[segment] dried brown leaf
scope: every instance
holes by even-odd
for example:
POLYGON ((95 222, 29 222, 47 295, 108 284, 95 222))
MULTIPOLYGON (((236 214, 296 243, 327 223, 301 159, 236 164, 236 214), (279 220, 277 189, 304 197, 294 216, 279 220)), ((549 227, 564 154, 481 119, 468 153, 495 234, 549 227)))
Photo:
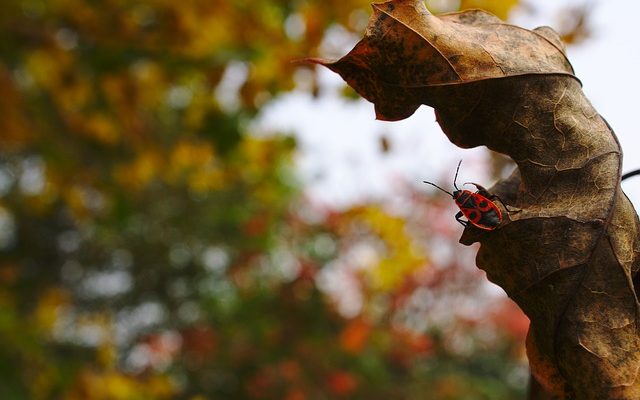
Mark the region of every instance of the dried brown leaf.
POLYGON ((532 373, 548 391, 562 398, 596 399, 640 399, 638 315, 640 308, 634 283, 640 264, 639 222, 635 211, 620 187, 621 148, 611 128, 586 99, 556 32, 546 27, 528 30, 509 24, 479 10, 436 16, 429 14, 421 0, 397 0, 373 5, 374 11, 363 39, 346 56, 335 62, 311 58, 341 75, 358 93, 375 104, 377 118, 392 121, 409 117, 422 103, 434 107, 440 126, 453 143, 465 149, 482 145, 513 158, 518 167, 514 174, 491 189, 521 212, 514 213, 495 231, 483 231, 470 227, 464 230, 462 244, 481 243, 476 263, 518 303, 532 321, 527 344, 532 373))

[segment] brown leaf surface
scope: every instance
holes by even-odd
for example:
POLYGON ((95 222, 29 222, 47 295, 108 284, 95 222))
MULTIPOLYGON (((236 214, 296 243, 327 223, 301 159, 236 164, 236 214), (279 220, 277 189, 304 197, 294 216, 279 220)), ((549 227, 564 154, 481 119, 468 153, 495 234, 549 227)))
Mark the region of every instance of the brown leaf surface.
POLYGON ((621 148, 611 128, 586 99, 556 33, 546 26, 532 31, 504 23, 492 15, 476 10, 439 16, 430 15, 420 0, 397 0, 373 5, 374 11, 363 39, 345 56, 336 62, 312 59, 340 74, 358 93, 375 104, 377 118, 392 121, 409 117, 422 103, 434 107, 440 126, 454 144, 466 148, 482 145, 511 157, 519 167, 509 179, 499 182, 492 190, 522 212, 514 213, 495 231, 480 231, 472 227, 465 229, 461 243, 481 242, 476 263, 519 304, 532 321, 527 344, 532 372, 547 390, 563 398, 596 399, 640 399, 638 313, 640 309, 634 283, 640 264, 639 222, 634 209, 620 188, 621 148))

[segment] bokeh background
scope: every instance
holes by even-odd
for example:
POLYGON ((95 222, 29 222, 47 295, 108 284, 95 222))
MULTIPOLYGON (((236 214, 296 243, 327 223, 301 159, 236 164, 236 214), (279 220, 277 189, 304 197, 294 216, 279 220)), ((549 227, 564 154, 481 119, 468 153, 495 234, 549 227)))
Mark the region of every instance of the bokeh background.
MULTIPOLYGON (((333 74, 290 61, 308 56, 340 57, 360 38, 370 13, 369 0, 148 0, 12 0, 0 4, 0 346, 0 399, 524 399, 529 378, 523 343, 529 321, 474 265, 475 250, 456 243, 461 231, 451 199, 419 183, 427 178, 449 186, 458 159, 464 160, 460 178, 489 184, 513 168, 506 159, 482 149, 460 151, 447 141, 434 123, 433 111, 423 106, 410 120, 393 123, 374 121, 373 105, 361 100, 333 74)), ((626 77, 640 66, 633 46, 638 33, 630 2, 537 2, 485 0, 427 1, 434 13, 477 7, 529 28, 547 23, 563 34, 576 70, 594 104, 617 130, 626 153, 625 169, 640 168, 633 121, 638 81, 626 77)), ((640 200, 640 182, 627 184, 633 200, 640 200)))

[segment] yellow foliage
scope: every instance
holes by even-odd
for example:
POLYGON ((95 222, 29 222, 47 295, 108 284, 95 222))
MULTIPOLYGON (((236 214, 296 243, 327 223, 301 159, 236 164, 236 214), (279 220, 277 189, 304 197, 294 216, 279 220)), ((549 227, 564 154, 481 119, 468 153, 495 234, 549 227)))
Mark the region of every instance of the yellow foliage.
POLYGON ((376 248, 377 253, 374 264, 365 269, 365 274, 373 290, 390 291, 398 288, 412 272, 425 265, 427 261, 426 256, 418 247, 414 245, 414 241, 406 230, 406 222, 403 218, 391 215, 377 206, 366 206, 355 210, 347 220, 363 225, 382 242, 381 248, 376 248))
POLYGON ((91 137, 104 144, 115 145, 120 137, 120 134, 114 123, 114 119, 102 113, 94 113, 87 116, 84 121, 84 132, 91 137))
POLYGON ((273 152, 274 148, 268 140, 262 140, 250 137, 243 140, 240 144, 237 161, 241 163, 242 167, 240 171, 242 175, 241 179, 247 182, 256 182, 262 178, 265 171, 269 169, 268 167, 273 160, 273 152))
POLYGON ((28 56, 25 65, 30 75, 37 85, 47 89, 54 90, 59 86, 58 78, 63 70, 69 65, 69 57, 68 53, 53 50, 43 49, 39 49, 31 52, 28 56))
POLYGON ((64 114, 80 112, 85 105, 93 98, 91 83, 88 78, 78 71, 73 53, 65 51, 55 47, 48 47, 43 49, 36 50, 30 53, 26 61, 27 72, 37 85, 51 93, 53 101, 57 103, 64 114))
POLYGON ((183 49, 184 53, 189 56, 198 57, 207 54, 214 48, 220 48, 227 44, 232 42, 235 27, 233 18, 218 18, 222 14, 233 17, 232 8, 227 2, 206 2, 198 0, 189 0, 185 2, 191 6, 185 7, 183 3, 168 2, 167 6, 172 7, 178 21, 177 24, 185 34, 191 38, 183 49))
POLYGON ((68 133, 81 134, 104 144, 115 144, 121 135, 115 124, 115 119, 103 112, 86 112, 85 108, 94 100, 93 87, 91 79, 76 68, 73 54, 53 47, 31 52, 26 63, 27 71, 39 86, 48 90, 53 101, 58 105, 62 121, 66 126, 68 133))
POLYGON ((162 156, 159 151, 150 148, 140 151, 136 158, 130 162, 117 165, 114 169, 114 179, 121 185, 132 190, 140 190, 147 186, 151 181, 157 178, 164 162, 162 156))
POLYGON ((188 184, 191 190, 198 193, 204 193, 211 190, 219 189, 223 185, 224 177, 222 171, 218 168, 207 168, 205 169, 198 169, 189 178, 188 184))
POLYGON ((140 190, 156 179, 161 179, 172 185, 179 185, 183 183, 190 189, 196 192, 204 192, 221 188, 225 183, 225 174, 218 163, 213 146, 208 142, 199 140, 181 139, 170 149, 167 155, 156 149, 149 149, 141 151, 133 161, 119 165, 114 170, 114 176, 117 182, 123 186, 135 190, 140 190))
POLYGON ((223 185, 224 176, 220 168, 217 164, 213 147, 210 143, 199 141, 191 141, 184 139, 178 142, 173 148, 169 156, 169 163, 165 175, 167 181, 174 184, 180 181, 185 181, 190 189, 200 193, 219 188, 223 185))
POLYGON ((508 19, 509 14, 512 9, 519 3, 519 0, 461 0, 460 10, 471 9, 481 9, 489 12, 504 20, 508 19))
POLYGON ((61 314, 65 307, 69 305, 71 299, 69 294, 66 290, 59 288, 50 288, 43 293, 39 298, 34 315, 36 326, 41 330, 48 333, 52 331, 61 314))
POLYGON ((95 189, 86 186, 81 184, 71 183, 64 187, 61 193, 61 197, 65 200, 68 209, 76 222, 78 222, 92 218, 93 218, 104 213, 108 205, 105 197, 95 189))
POLYGON ((98 363, 108 369, 114 368, 118 359, 118 350, 114 344, 110 341, 106 341, 97 347, 97 359, 98 363))
POLYGON ((135 95, 139 102, 139 105, 146 109, 151 109, 159 104, 162 98, 162 94, 166 89, 167 79, 161 66, 152 60, 145 59, 139 60, 131 66, 128 76, 113 78, 104 83, 105 89, 111 99, 115 99, 117 104, 127 105, 127 97, 122 89, 125 85, 126 80, 131 78, 135 88, 135 95))
POLYGON ((165 399, 171 398, 177 393, 177 389, 173 383, 168 377, 160 375, 152 375, 146 378, 131 376, 112 370, 95 370, 87 368, 79 374, 78 378, 71 389, 64 398, 70 400, 132 400, 165 399))
POLYGON ((150 134, 154 134, 149 123, 148 114, 163 106, 163 101, 168 85, 167 78, 158 64, 150 60, 142 59, 132 64, 128 70, 117 73, 111 73, 102 77, 99 83, 106 100, 111 107, 112 114, 110 116, 113 122, 114 130, 124 143, 132 147, 143 147, 150 134))
POLYGON ((55 386, 55 382, 59 377, 59 371, 56 370, 54 365, 45 362, 45 360, 39 355, 32 353, 29 361, 32 367, 29 371, 24 371, 25 380, 31 383, 29 384, 30 398, 37 400, 44 400, 50 398, 50 394, 55 386))
POLYGON ((210 164, 214 161, 214 154, 212 146, 208 143, 204 143, 200 142, 196 143, 185 140, 182 140, 174 145, 170 158, 171 172, 178 174, 210 164))

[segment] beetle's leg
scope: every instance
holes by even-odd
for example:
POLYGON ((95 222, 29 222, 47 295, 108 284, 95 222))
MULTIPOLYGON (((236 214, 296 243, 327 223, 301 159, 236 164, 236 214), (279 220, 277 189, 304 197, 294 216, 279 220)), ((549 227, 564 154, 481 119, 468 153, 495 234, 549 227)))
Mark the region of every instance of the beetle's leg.
POLYGON ((468 182, 464 184, 468 184, 467 183, 474 185, 477 189, 477 193, 481 195, 490 199, 495 195, 492 194, 485 188, 483 186, 476 183, 470 182, 468 182))
POLYGON ((462 218, 464 214, 463 215, 462 211, 459 211, 455 216, 456 221, 458 222, 465 227, 467 227, 468 223, 468 221, 465 221, 460 218, 462 218))

